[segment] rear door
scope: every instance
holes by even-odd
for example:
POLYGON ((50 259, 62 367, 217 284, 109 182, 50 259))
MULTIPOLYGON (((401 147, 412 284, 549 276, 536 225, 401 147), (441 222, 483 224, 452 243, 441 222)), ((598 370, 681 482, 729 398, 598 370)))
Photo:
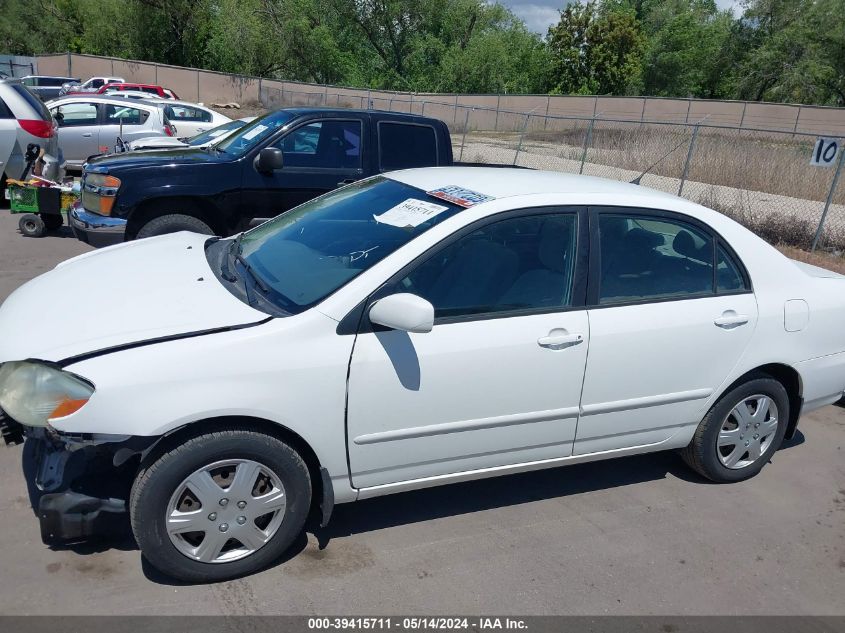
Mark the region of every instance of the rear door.
POLYGON ((137 107, 133 104, 110 104, 102 104, 103 113, 102 124, 99 129, 99 146, 101 152, 110 152, 114 149, 118 136, 127 142, 150 136, 160 135, 159 131, 152 126, 155 121, 150 121, 151 117, 155 117, 154 113, 149 110, 137 107))
POLYGON ((73 164, 80 164, 90 156, 99 153, 98 147, 99 123, 99 108, 95 102, 73 102, 62 105, 51 107, 50 111, 58 126, 59 145, 64 155, 65 160, 73 164))
POLYGON ((336 188, 360 179, 364 173, 363 161, 366 149, 363 137, 364 118, 352 115, 348 117, 327 118, 306 121, 294 127, 281 137, 270 142, 267 146, 281 149, 284 156, 284 167, 273 174, 258 173, 251 160, 245 167, 244 184, 244 193, 251 208, 256 209, 256 217, 272 217, 336 188))
POLYGON ((592 241, 589 302, 590 346, 574 450, 575 455, 663 443, 682 430, 700 422, 707 402, 735 367, 749 343, 757 321, 757 304, 746 272, 727 244, 703 225, 682 215, 641 209, 607 208, 591 210, 592 241))

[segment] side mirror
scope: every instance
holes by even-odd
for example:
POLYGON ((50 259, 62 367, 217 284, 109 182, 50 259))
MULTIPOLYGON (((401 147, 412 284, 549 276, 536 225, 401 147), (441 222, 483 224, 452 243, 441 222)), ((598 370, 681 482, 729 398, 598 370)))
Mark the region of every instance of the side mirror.
POLYGON ((418 296, 407 293, 399 293, 384 297, 373 304, 369 311, 369 318, 371 322, 396 330, 419 333, 426 333, 432 330, 434 322, 434 307, 430 302, 418 296))
POLYGON ((255 167, 258 172, 268 174, 283 168, 283 153, 281 149, 277 148, 263 148, 259 153, 255 160, 255 167))

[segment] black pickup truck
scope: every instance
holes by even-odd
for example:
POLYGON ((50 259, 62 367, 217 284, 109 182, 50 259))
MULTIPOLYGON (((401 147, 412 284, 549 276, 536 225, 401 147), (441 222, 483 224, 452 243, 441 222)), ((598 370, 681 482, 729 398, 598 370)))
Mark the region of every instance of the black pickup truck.
POLYGON ((99 246, 182 230, 225 236, 244 230, 254 219, 273 217, 334 188, 378 173, 399 169, 453 164, 450 134, 444 122, 426 117, 368 110, 341 110, 310 108, 282 109, 260 117, 212 147, 153 151, 137 151, 100 156, 90 159, 83 168, 81 205, 71 213, 70 223, 78 239, 99 246))

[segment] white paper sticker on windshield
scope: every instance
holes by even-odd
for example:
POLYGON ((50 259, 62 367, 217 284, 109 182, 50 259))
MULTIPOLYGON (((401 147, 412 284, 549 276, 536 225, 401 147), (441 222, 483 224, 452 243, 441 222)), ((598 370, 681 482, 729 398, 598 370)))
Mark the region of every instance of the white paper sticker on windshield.
POLYGON ((248 132, 243 135, 243 138, 247 140, 251 140, 263 132, 268 129, 266 125, 260 124, 248 132))
POLYGON ((380 215, 373 216, 377 222, 394 226, 401 228, 412 228, 416 227, 439 214, 449 209, 449 207, 417 199, 408 199, 388 210, 380 215))
POLYGON ((224 134, 230 130, 216 130, 214 131, 209 132, 210 137, 212 138, 216 138, 224 134))

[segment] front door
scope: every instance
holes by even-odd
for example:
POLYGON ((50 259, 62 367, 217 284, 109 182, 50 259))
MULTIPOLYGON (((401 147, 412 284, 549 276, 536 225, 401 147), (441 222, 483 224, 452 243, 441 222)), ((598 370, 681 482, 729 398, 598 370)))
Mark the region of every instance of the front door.
POLYGON ((588 316, 581 306, 583 298, 578 250, 579 213, 557 209, 491 221, 469 230, 403 271, 374 296, 405 292, 423 296, 435 306, 435 325, 430 333, 418 334, 395 331, 374 331, 364 323, 355 343, 350 369, 348 404, 348 449, 353 486, 366 487, 471 470, 562 457, 571 454, 589 340, 588 316))
POLYGON ((670 440, 673 435, 701 422, 708 400, 734 368, 749 343, 757 318, 757 304, 743 267, 721 240, 706 228, 678 215, 615 208, 596 211, 591 218, 598 226, 600 249, 594 249, 591 270, 590 347, 574 453, 578 455, 637 446, 654 445, 670 440))
POLYGON ((65 159, 72 164, 80 164, 90 156, 98 153, 98 137, 99 133, 98 108, 97 104, 92 102, 75 102, 51 108, 51 113, 57 122, 59 146, 63 153, 65 159))
POLYGON ((255 211, 257 217, 272 217, 345 184, 361 179, 363 172, 362 119, 322 119, 305 123, 293 128, 282 137, 267 146, 282 149, 284 164, 283 168, 271 174, 260 174, 251 163, 245 166, 244 185, 244 202, 255 211))

